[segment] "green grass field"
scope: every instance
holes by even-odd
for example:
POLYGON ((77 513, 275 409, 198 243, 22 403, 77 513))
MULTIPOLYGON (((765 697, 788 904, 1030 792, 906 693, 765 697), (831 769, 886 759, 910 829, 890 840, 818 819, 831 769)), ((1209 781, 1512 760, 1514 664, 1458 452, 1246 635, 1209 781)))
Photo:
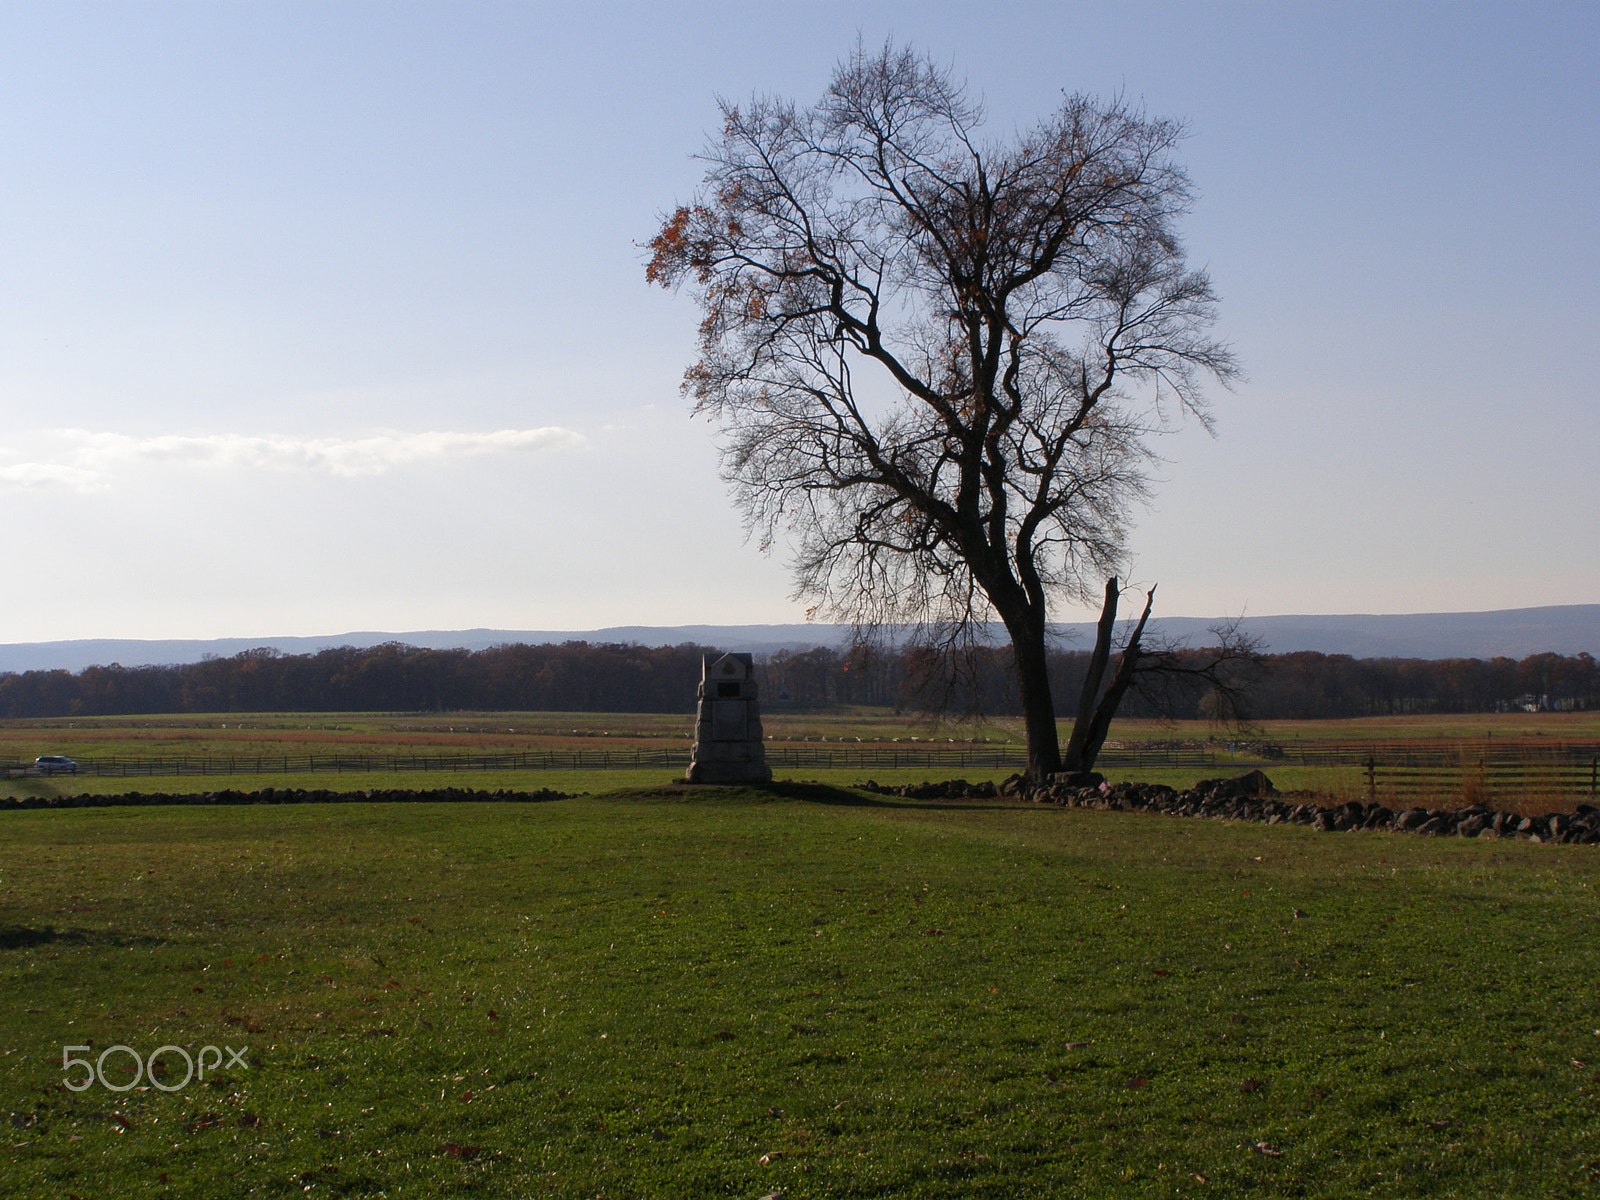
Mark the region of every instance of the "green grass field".
MULTIPOLYGON (((671 750, 687 754, 692 724, 688 715, 535 713, 336 714, 255 714, 0 721, 0 763, 27 763, 40 754, 65 754, 80 760, 201 758, 265 764, 265 773, 120 774, 0 778, 0 797, 69 795, 76 793, 254 791, 263 787, 347 790, 453 787, 587 793, 654 785, 675 773, 671 768, 418 771, 280 769, 310 756, 420 756, 565 752, 598 753, 671 750)), ((1339 802, 1368 796, 1364 773, 1357 764, 1369 745, 1398 747, 1425 742, 1514 745, 1525 748, 1537 771, 1541 745, 1600 741, 1600 713, 1518 714, 1268 723, 1253 735, 1284 747, 1288 757, 1266 764, 1275 785, 1339 802), (1299 755, 1332 745, 1340 746, 1343 765, 1302 764, 1299 755)), ((847 708, 822 712, 767 712, 764 725, 774 748, 833 754, 858 748, 967 749, 1021 763, 1023 739, 1016 721, 940 725, 881 709, 847 708)), ((1125 765, 1102 759, 1101 769, 1112 781, 1135 780, 1188 788, 1199 778, 1233 774, 1255 765, 1253 751, 1243 750, 1236 765, 1228 750, 1229 734, 1202 722, 1123 721, 1114 725, 1109 745, 1131 751, 1149 743, 1207 745, 1216 762, 1177 768, 1125 765)), ((778 765, 778 778, 849 786, 870 778, 887 785, 960 777, 1000 780, 1012 766, 834 767, 778 765)), ((1525 812, 1566 811, 1593 796, 1580 763, 1561 786, 1534 783, 1491 799, 1501 807, 1525 812)), ((1426 797, 1381 795, 1394 806, 1423 801, 1434 807, 1458 807, 1483 797, 1447 773, 1426 797)))
MULTIPOLYGON (((839 788, 655 789, 535 805, 343 805, 0 813, 0 1192, 21 1197, 388 1196, 763 1197, 1592 1196, 1600 1188, 1600 859, 1592 849, 1227 824, 1011 805, 882 804, 839 788), (118 1093, 61 1060, 122 1047, 239 1050, 246 1065, 174 1088, 184 1074, 181 1055, 157 1060, 169 1069, 118 1093)), ((116 1086, 134 1072, 127 1051, 110 1051, 102 1072, 116 1086)))
MULTIPOLYGON (((546 789, 573 795, 608 794, 622 789, 658 787, 682 776, 670 768, 633 769, 510 770, 435 772, 373 772, 125 776, 30 777, 0 782, 0 798, 119 794, 128 792, 181 794, 223 791, 255 792, 261 789, 358 791, 457 788, 468 790, 537 792, 546 789)), ((958 775, 973 783, 988 779, 998 783, 1012 772, 1006 769, 941 770, 936 768, 840 769, 808 767, 776 770, 779 781, 849 787, 871 780, 884 785, 912 784, 943 780, 958 775)), ((1332 799, 1341 795, 1362 796, 1363 788, 1360 768, 1304 768, 1273 766, 1270 777, 1280 790, 1315 788, 1332 799)), ((1166 784, 1182 790, 1208 772, 1197 769, 1130 769, 1105 771, 1111 782, 1132 781, 1166 784)), ((1211 775, 1232 775, 1246 768, 1219 766, 1211 775)))
MULTIPOLYGON (((30 761, 39 754, 64 754, 74 757, 175 754, 258 755, 358 752, 385 753, 518 750, 548 747, 599 749, 615 746, 688 746, 692 736, 693 712, 678 714, 514 713, 393 714, 232 714, 35 719, 0 721, 0 761, 30 761)), ((1600 740, 1600 712, 1378 718, 1343 721, 1265 722, 1254 735, 1285 746, 1426 739, 1600 740)), ((922 743, 1022 747, 1025 740, 1020 719, 993 719, 978 723, 937 723, 884 709, 844 708, 815 712, 796 712, 769 708, 762 714, 767 735, 778 742, 922 743)), ((1129 746, 1155 741, 1218 739, 1225 744, 1232 735, 1215 725, 1198 721, 1168 722, 1133 720, 1114 723, 1109 741, 1129 746)), ((1070 731, 1070 719, 1060 722, 1063 740, 1070 731)))

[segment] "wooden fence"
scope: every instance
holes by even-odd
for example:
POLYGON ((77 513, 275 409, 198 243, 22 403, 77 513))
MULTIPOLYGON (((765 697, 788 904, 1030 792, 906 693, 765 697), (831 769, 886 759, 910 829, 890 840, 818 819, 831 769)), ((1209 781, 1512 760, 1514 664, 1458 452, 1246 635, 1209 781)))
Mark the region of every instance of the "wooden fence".
MULTIPOLYGON (((78 759, 80 774, 102 776, 186 776, 311 773, 438 772, 571 769, 685 768, 689 762, 689 749, 685 746, 674 748, 559 749, 460 754, 365 754, 108 756, 78 759)), ((773 767, 835 769, 1021 770, 1026 760, 1022 746, 984 748, 775 744, 767 746, 766 758, 773 767)), ((1100 764, 1122 768, 1162 767, 1208 769, 1234 762, 1228 755, 1201 749, 1105 750, 1100 764)), ((12 774, 28 769, 19 764, 9 768, 12 774)))
MULTIPOLYGON (((1120 773, 1145 769, 1192 770, 1198 775, 1231 775, 1259 766, 1268 772, 1287 766, 1344 768, 1342 787, 1388 803, 1406 803, 1432 797, 1450 801, 1595 798, 1600 790, 1600 744, 1487 741, 1324 743, 1286 749, 1281 757, 1266 758, 1201 747, 1105 749, 1097 765, 1120 773)), ((682 770, 689 762, 688 747, 560 749, 464 754, 368 754, 112 756, 79 759, 79 774, 126 777, 357 773, 641 769, 682 770)), ((769 764, 779 769, 924 770, 947 778, 965 771, 1015 771, 1025 764, 1021 745, 977 747, 811 745, 773 744, 766 747, 769 764)), ((36 773, 30 764, 13 764, 5 769, 9 776, 36 773)))
POLYGON ((1332 786, 1322 785, 1331 794, 1382 802, 1394 806, 1435 800, 1439 806, 1479 803, 1540 801, 1551 804, 1600 797, 1600 743, 1510 739, 1450 740, 1408 740, 1318 743, 1284 746, 1281 754, 1259 764, 1267 772, 1286 767, 1341 769, 1341 777, 1332 786))

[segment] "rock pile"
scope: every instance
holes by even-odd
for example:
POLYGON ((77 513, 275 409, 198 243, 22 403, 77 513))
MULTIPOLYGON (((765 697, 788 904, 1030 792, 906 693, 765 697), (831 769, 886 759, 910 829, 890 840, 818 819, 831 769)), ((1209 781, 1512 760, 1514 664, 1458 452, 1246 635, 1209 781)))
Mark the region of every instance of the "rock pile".
POLYGON ((999 796, 1067 807, 1307 826, 1319 831, 1384 830, 1428 836, 1511 838, 1566 844, 1600 844, 1600 807, 1579 803, 1575 812, 1528 816, 1476 806, 1452 810, 1411 807, 1396 811, 1375 802, 1320 805, 1302 795, 1279 793, 1265 774, 1258 770, 1230 779, 1203 780, 1182 792, 1166 785, 1126 782, 1111 784, 1098 777, 1056 776, 1046 784, 1030 787, 1021 775, 1012 775, 997 788, 991 783, 970 784, 963 780, 888 787, 868 781, 863 790, 915 799, 991 799, 999 796))
POLYGON ((298 803, 443 802, 537 802, 570 798, 567 794, 546 789, 531 792, 499 790, 493 791, 452 788, 420 790, 382 789, 347 792, 338 792, 321 789, 265 789, 253 792, 228 790, 185 794, 132 792, 123 794, 17 798, 9 800, 0 799, 0 809, 58 809, 117 806, 294 804, 298 803))
POLYGON ((1001 793, 998 786, 989 780, 974 785, 962 778, 938 783, 927 783, 904 785, 882 785, 870 780, 864 784, 854 785, 877 794, 924 800, 998 799, 1001 793))

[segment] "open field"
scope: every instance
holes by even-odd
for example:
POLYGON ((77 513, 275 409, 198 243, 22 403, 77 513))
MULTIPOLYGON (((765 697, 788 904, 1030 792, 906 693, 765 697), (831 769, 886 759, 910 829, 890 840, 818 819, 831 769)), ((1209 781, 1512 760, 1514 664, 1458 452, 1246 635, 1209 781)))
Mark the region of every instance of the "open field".
MULTIPOLYGON (((89 757, 97 753, 133 753, 158 745, 180 746, 195 752, 244 753, 243 747, 324 747, 330 750, 430 748, 511 749, 548 746, 688 743, 692 735, 693 709, 680 714, 535 713, 419 713, 235 714, 28 719, 0 721, 0 760, 53 752, 89 757)), ((1600 740, 1600 712, 1401 716, 1351 720, 1262 722, 1251 735, 1280 744, 1445 739, 1600 740)), ((935 722, 885 709, 858 707, 798 712, 767 706, 762 714, 768 736, 779 742, 912 742, 1020 746, 1024 739, 1020 719, 995 717, 978 722, 935 722)), ((1130 744, 1175 740, 1229 740, 1228 732, 1204 721, 1125 720, 1114 723, 1110 740, 1130 744)), ((1060 722, 1064 736, 1072 722, 1060 722)))
MULTIPOLYGON (((82 776, 0 778, 0 796, 132 791, 159 792, 335 787, 340 789, 449 787, 584 792, 654 784, 681 774, 689 748, 690 717, 670 714, 458 713, 450 714, 219 714, 214 716, 65 719, 0 722, 0 764, 29 762, 40 753, 65 754, 87 765, 82 776), (604 766, 610 777, 599 782, 594 768, 604 766)), ((1278 786, 1337 800, 1355 798, 1455 807, 1478 800, 1529 813, 1566 809, 1593 799, 1600 770, 1600 714, 1515 714, 1470 717, 1266 723, 1242 742, 1205 723, 1120 722, 1098 767, 1111 779, 1165 783, 1177 787, 1263 765, 1278 786), (1262 758, 1262 743, 1281 747, 1282 757, 1262 758), (1362 765, 1374 755, 1379 768, 1370 777, 1362 765)), ((1022 733, 1008 721, 943 726, 881 710, 855 709, 820 713, 768 712, 769 750, 778 778, 848 785, 870 778, 886 784, 949 778, 1002 780, 1023 761, 1022 733)))
POLYGON ((21 1196, 389 1196, 824 1197, 1592 1195, 1600 1182, 1599 859, 1591 848, 1308 831, 1022 806, 883 804, 840 789, 789 787, 636 793, 533 805, 365 805, 5 813, 0 852, 0 1109, 10 1114, 0 1191, 21 1196), (243 1061, 182 1086, 183 1057, 167 1050, 157 1087, 65 1089, 63 1046, 119 1086, 132 1080, 132 1056, 167 1046, 243 1048, 243 1061))

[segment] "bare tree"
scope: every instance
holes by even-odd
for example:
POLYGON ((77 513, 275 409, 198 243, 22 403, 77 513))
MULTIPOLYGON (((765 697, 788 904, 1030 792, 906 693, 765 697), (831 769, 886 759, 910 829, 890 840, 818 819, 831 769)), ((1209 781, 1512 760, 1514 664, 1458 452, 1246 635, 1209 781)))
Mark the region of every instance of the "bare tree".
POLYGON ((1115 101, 1072 95, 1034 128, 1003 141, 981 140, 982 111, 944 71, 909 49, 857 49, 813 108, 770 97, 722 107, 723 130, 702 155, 709 166, 697 201, 668 215, 651 243, 647 279, 671 288, 689 282, 704 313, 698 361, 686 372, 685 391, 724 430, 723 470, 754 536, 792 541, 797 592, 821 612, 865 626, 904 620, 956 638, 974 622, 999 617, 1012 641, 1034 779, 1062 765, 1044 656, 1051 599, 1084 597, 1122 564, 1130 508, 1146 496, 1149 438, 1185 412, 1207 422, 1201 383, 1230 380, 1237 369, 1226 347, 1207 336, 1217 302, 1206 274, 1188 269, 1174 225, 1191 201, 1190 181, 1173 156, 1183 128, 1115 101))
POLYGON ((1242 729, 1249 725, 1248 693, 1265 662, 1257 639, 1240 631, 1240 621, 1225 622, 1210 628, 1215 645, 1192 649, 1160 639, 1146 641, 1146 630, 1153 606, 1155 587, 1148 589, 1143 611, 1124 638, 1110 682, 1105 682, 1121 590, 1115 577, 1107 582, 1095 645, 1080 694, 1077 717, 1061 764, 1064 772, 1087 782, 1122 699, 1131 690, 1136 690, 1167 719, 1193 710, 1196 689, 1206 692, 1214 720, 1242 729))

